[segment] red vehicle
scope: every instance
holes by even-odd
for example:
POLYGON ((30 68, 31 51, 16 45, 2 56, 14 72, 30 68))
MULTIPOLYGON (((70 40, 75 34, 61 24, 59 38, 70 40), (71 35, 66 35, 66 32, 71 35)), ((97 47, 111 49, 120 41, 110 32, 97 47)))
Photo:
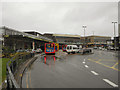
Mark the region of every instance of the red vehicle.
POLYGON ((50 54, 55 55, 55 44, 53 43, 45 43, 45 54, 49 54, 52 55, 50 54))
POLYGON ((66 49, 67 45, 62 45, 62 50, 65 51, 66 51, 66 49))

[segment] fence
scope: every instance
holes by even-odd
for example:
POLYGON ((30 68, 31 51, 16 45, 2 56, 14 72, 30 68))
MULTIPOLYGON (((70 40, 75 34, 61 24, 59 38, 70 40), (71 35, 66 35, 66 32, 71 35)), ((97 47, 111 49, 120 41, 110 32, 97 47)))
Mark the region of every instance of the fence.
POLYGON ((34 53, 28 53, 26 54, 20 54, 15 56, 8 62, 6 68, 7 66, 6 70, 7 68, 6 73, 7 78, 6 76, 7 82, 7 86, 6 87, 7 89, 12 88, 20 88, 20 84, 19 86, 18 84, 14 77, 16 75, 17 71, 22 64, 23 66, 23 63, 34 56, 34 53))

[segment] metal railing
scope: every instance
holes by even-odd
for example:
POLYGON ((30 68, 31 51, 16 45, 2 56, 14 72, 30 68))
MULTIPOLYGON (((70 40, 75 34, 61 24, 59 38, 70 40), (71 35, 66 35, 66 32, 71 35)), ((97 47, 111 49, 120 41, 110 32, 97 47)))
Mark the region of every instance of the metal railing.
POLYGON ((24 64, 23 63, 34 56, 34 53, 29 53, 25 54, 26 55, 20 54, 15 56, 7 63, 6 70, 6 77, 7 83, 6 87, 7 89, 12 88, 20 88, 20 86, 15 79, 15 76, 20 66, 24 64))

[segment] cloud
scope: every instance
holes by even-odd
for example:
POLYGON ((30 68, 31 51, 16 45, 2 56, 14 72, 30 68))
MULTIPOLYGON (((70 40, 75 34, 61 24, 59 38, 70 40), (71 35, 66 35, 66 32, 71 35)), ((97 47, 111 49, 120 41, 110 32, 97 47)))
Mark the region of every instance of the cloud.
POLYGON ((2 3, 0 3, 0 26, 2 26, 2 3))
POLYGON ((3 3, 3 23, 6 27, 7 26, 17 29, 24 30, 31 29, 35 30, 35 29, 42 33, 46 32, 61 33, 65 33, 78 34, 83 35, 83 32, 82 25, 87 25, 86 34, 87 35, 91 35, 94 30, 96 35, 101 35, 113 36, 113 24, 110 22, 115 21, 117 21, 118 15, 118 10, 117 2, 106 2, 101 3, 95 2, 85 2, 87 3, 81 2, 58 2, 60 3, 54 2, 50 2, 32 3, 25 2, 21 3, 17 3, 11 2, 13 3, 5 3, 7 2, 3 3))

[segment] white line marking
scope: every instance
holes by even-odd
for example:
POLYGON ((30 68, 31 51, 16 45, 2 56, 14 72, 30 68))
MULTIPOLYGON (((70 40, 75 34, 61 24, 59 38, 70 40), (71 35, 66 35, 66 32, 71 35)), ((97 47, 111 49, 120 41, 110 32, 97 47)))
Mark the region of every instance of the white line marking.
POLYGON ((90 71, 95 75, 100 75, 94 71, 90 71))
POLYGON ((85 63, 84 61, 83 63, 85 63))
POLYGON ((89 68, 87 67, 89 66, 85 65, 86 68, 89 68))
POLYGON ((118 85, 116 85, 116 84, 112 82, 107 79, 102 79, 109 84, 114 87, 118 87, 118 85))

